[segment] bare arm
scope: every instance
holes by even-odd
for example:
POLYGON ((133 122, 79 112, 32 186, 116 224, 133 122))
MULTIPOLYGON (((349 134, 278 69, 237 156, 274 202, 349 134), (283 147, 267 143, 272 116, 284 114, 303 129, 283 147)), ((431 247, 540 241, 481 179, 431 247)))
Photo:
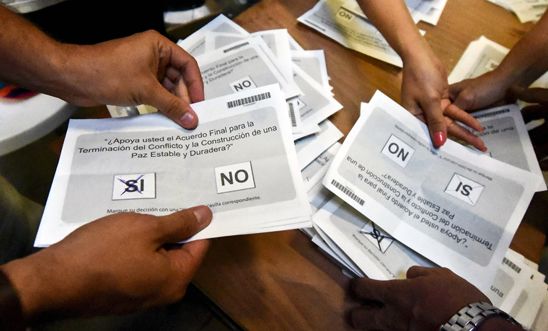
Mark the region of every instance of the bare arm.
POLYGON ((473 145, 481 150, 485 150, 485 146, 481 140, 470 132, 454 122, 459 121, 476 130, 482 130, 480 123, 464 111, 445 110, 449 102, 449 95, 446 70, 443 66, 419 32, 414 23, 405 4, 402 0, 387 0, 383 1, 367 0, 357 0, 362 9, 375 26, 379 29, 388 42, 401 57, 404 65, 402 88, 402 105, 416 116, 426 121, 435 147, 440 147, 445 143, 448 133, 473 145))
POLYGON ((512 86, 515 85, 522 88, 526 88, 535 80, 548 70, 548 13, 545 13, 539 22, 515 45, 497 68, 478 77, 473 79, 469 79, 453 84, 450 88, 450 95, 453 102, 452 107, 464 110, 474 110, 483 108, 497 103, 503 101, 508 95, 512 86))
POLYGON ((94 45, 84 46, 59 43, 46 35, 21 17, 0 6, 0 70, 0 80, 20 85, 37 91, 56 96, 80 106, 88 106, 100 104, 132 105, 144 103, 152 105, 185 128, 194 128, 197 124, 197 117, 188 104, 203 100, 203 85, 200 72, 196 62, 191 56, 175 44, 156 32, 150 31, 94 45))

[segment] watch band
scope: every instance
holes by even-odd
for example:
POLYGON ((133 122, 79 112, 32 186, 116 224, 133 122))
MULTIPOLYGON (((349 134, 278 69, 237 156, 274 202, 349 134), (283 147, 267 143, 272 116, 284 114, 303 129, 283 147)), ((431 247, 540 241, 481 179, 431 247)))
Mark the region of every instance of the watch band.
POLYGON ((468 305, 459 310, 456 314, 451 317, 449 321, 440 327, 440 331, 476 331, 482 322, 491 317, 495 317, 496 316, 501 317, 515 325, 521 325, 511 317, 511 316, 487 302, 476 302, 468 305))

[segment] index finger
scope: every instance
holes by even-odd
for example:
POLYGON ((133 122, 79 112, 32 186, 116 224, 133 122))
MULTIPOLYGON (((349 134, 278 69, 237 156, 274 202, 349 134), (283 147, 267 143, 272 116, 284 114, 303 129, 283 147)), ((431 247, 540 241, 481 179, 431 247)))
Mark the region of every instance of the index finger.
POLYGON ((378 301, 384 303, 392 303, 397 301, 400 296, 405 296, 407 291, 405 285, 405 280, 396 280, 382 281, 365 278, 359 278, 353 280, 351 283, 351 290, 357 299, 363 300, 378 301))
POLYGON ((528 88, 524 89, 513 87, 511 89, 514 94, 517 98, 526 102, 548 104, 548 89, 544 88, 528 88))
POLYGON ((188 90, 191 102, 198 102, 204 100, 204 90, 202 78, 199 67, 195 59, 188 53, 180 47, 174 44, 171 44, 171 54, 170 65, 179 71, 181 74, 188 90))
POLYGON ((433 143, 434 147, 438 148, 442 146, 445 142, 447 138, 447 130, 446 125, 441 106, 441 98, 431 97, 426 97, 426 100, 421 100, 420 105, 423 110, 433 143))

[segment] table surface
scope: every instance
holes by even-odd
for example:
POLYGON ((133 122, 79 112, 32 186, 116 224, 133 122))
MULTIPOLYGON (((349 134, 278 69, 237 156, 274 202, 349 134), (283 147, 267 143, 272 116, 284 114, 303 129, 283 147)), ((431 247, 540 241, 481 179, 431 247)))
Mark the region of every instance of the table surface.
MULTIPOLYGON (((246 329, 257 330, 268 328, 272 330, 340 330, 351 329, 345 322, 345 311, 354 305, 347 295, 346 289, 349 279, 341 273, 341 269, 318 250, 305 235, 298 231, 286 231, 273 233, 212 239, 211 248, 193 283, 237 323, 246 329)), ((359 53, 346 49, 335 42, 297 22, 297 18, 313 6, 316 1, 263 0, 236 17, 235 21, 250 32, 269 29, 284 28, 306 49, 321 49, 325 51, 328 69, 336 98, 345 108, 330 118, 343 133, 347 134, 358 117, 360 102, 369 100, 377 88, 398 101, 401 81, 401 70, 359 53)), ((514 15, 484 0, 449 0, 438 25, 432 26, 420 23, 419 28, 426 30, 426 38, 449 72, 455 65, 469 43, 482 35, 508 48, 512 47, 523 34, 531 28, 530 24, 521 25, 514 15)), ((538 261, 545 238, 544 234, 528 224, 522 224, 512 244, 513 248, 533 261, 538 261)), ((527 212, 526 218, 544 217, 544 213, 527 212)), ((535 199, 547 200, 545 196, 536 195, 535 199)))

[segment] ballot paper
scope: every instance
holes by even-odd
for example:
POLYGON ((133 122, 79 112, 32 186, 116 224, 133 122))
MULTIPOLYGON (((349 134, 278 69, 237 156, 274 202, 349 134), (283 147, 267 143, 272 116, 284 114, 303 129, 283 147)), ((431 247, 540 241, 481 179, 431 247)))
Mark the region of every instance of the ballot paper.
MULTIPOLYGON (((277 60, 278 66, 284 77, 287 81, 292 81, 291 61, 291 57, 289 41, 289 35, 286 29, 276 29, 274 30, 266 30, 253 33, 252 36, 261 38, 277 60)), ((206 53, 241 41, 247 37, 239 34, 219 33, 210 32, 205 35, 205 47, 206 53)))
POLYGON ((494 70, 502 61, 508 52, 509 50, 495 42, 491 41, 482 35, 480 38, 470 43, 449 76, 448 79, 449 84, 453 84, 465 79, 475 78, 487 72, 494 70))
POLYGON ((516 302, 508 312, 512 316, 526 329, 530 329, 535 319, 544 299, 548 294, 547 292, 548 286, 544 281, 545 275, 541 274, 538 270, 530 268, 527 264, 525 260, 523 263, 516 265, 526 276, 526 285, 524 288, 520 288, 520 292, 516 302))
POLYGON ((313 8, 298 18, 298 21, 318 31, 346 47, 399 67, 402 67, 402 61, 398 54, 392 49, 382 35, 367 19, 344 7, 344 0, 329 1, 325 0, 320 0, 313 8))
POLYGON ((244 29, 225 16, 221 14, 204 26, 183 40, 179 40, 177 44, 193 56, 197 56, 203 54, 205 51, 205 37, 208 32, 217 32, 234 34, 238 34, 246 37, 250 34, 244 29))
POLYGON ((247 89, 251 89, 268 85, 278 83, 285 95, 286 100, 302 94, 298 87, 285 79, 271 52, 260 37, 251 37, 242 41, 234 43, 204 54, 196 58, 201 72, 204 85, 205 99, 229 94, 247 89))
MULTIPOLYGON (((436 26, 447 2, 447 0, 405 0, 405 3, 415 23, 422 21, 436 26)), ((368 18, 363 12, 356 0, 339 0, 342 4, 342 6, 365 18, 368 18)))
POLYGON ((487 0, 506 9, 513 12, 517 16, 521 23, 531 22, 535 22, 539 20, 542 16, 548 7, 548 0, 487 0))
POLYGON ((538 178, 540 184, 536 191, 545 191, 547 187, 524 122, 518 105, 506 105, 472 113, 472 115, 481 123, 485 130, 478 134, 487 146, 489 155, 498 160, 512 165, 535 174, 538 178))
POLYGON ((332 123, 328 120, 326 120, 320 124, 321 132, 303 138, 295 142, 295 146, 300 167, 303 169, 312 162, 333 144, 343 137, 342 132, 332 123))
POLYGON ((329 237, 356 265, 362 273, 373 279, 383 280, 400 279, 405 278, 406 272, 411 266, 418 265, 430 267, 435 265, 396 240, 377 225, 338 198, 334 198, 324 205, 313 217, 313 224, 329 237))
MULTIPOLYGON (((323 186, 322 181, 325 175, 341 144, 337 142, 321 154, 311 163, 301 170, 301 173, 307 193, 311 208, 313 213, 320 208, 332 198, 334 195, 323 186)), ((306 228, 301 228, 301 230, 311 238, 317 233, 311 226, 306 228)))
POLYGON ((294 81, 302 93, 298 98, 300 103, 299 111, 304 127, 313 126, 322 122, 330 116, 342 109, 342 105, 330 94, 325 93, 325 89, 298 66, 293 64, 292 67, 294 75, 294 81))
POLYGON ((35 243, 39 247, 48 246, 60 240, 77 228, 95 219, 120 212, 133 212, 162 215, 200 204, 208 205, 214 212, 212 224, 191 239, 197 239, 298 228, 310 225, 310 209, 299 168, 286 114, 287 108, 283 95, 276 84, 205 101, 191 105, 200 118, 200 126, 192 131, 183 129, 160 113, 120 119, 75 120, 70 122, 59 163, 35 243))
POLYGON ((301 170, 301 172, 305 186, 306 191, 309 192, 312 188, 318 184, 323 185, 321 184, 324 177, 327 172, 328 168, 335 156, 341 145, 341 144, 337 142, 323 152, 313 161, 301 170))
POLYGON ((324 180, 325 186, 382 228, 393 237, 435 263, 447 267, 482 289, 488 288, 534 193, 539 184, 538 178, 530 173, 494 159, 449 140, 438 150, 433 148, 427 127, 382 93, 377 92, 349 134, 331 166, 324 180))
POLYGON ((298 67, 304 71, 307 75, 324 88, 324 90, 332 94, 332 87, 329 82, 329 77, 327 72, 327 68, 324 51, 322 50, 304 50, 302 51, 291 51, 291 58, 293 63, 298 67))
MULTIPOLYGON (((357 278, 365 275, 370 278, 381 280, 404 279, 409 268, 416 265, 427 267, 437 266, 416 253, 396 240, 375 224, 340 199, 335 197, 324 205, 313 216, 314 227, 315 231, 312 235, 312 241, 320 247, 325 253, 338 262, 357 278)), ((539 310, 542 300, 546 294, 546 284, 543 285, 544 276, 528 265, 528 260, 519 254, 509 249, 498 268, 495 278, 485 293, 493 305, 507 312, 516 317, 521 317, 519 321, 524 325, 531 325, 539 310)))

